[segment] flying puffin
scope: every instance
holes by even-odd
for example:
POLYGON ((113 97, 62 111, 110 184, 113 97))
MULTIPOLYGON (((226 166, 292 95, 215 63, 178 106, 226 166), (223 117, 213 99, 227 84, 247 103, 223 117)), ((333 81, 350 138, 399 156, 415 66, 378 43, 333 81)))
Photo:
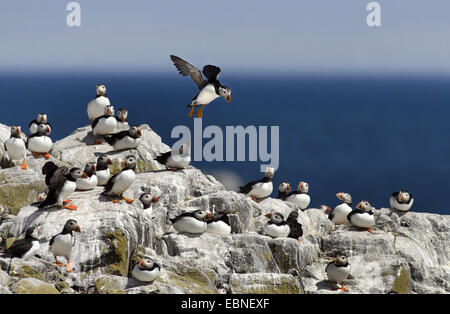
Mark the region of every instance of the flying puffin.
POLYGON ((175 149, 165 153, 156 157, 155 160, 164 165, 168 170, 172 170, 185 169, 189 164, 191 160, 191 141, 190 141, 181 145, 178 150, 175 149))
POLYGON ((47 206, 56 204, 60 208, 64 208, 72 210, 77 210, 76 206, 72 204, 66 205, 71 202, 68 198, 76 189, 76 179, 84 175, 86 176, 81 169, 75 167, 70 169, 64 166, 60 167, 56 166, 53 162, 49 161, 44 164, 42 170, 42 174, 46 175, 45 180, 46 185, 49 187, 49 191, 45 200, 38 205, 38 208, 42 208, 47 206))
POLYGON ((97 186, 98 182, 98 179, 96 173, 96 166, 95 162, 90 162, 85 165, 84 172, 82 177, 76 179, 76 190, 84 191, 93 189, 97 186))
POLYGON ((148 258, 141 258, 138 263, 136 263, 132 271, 132 277, 142 282, 151 282, 158 278, 160 274, 161 266, 148 258))
POLYGON ((353 225, 357 227, 359 231, 366 230, 371 233, 371 228, 375 223, 375 219, 371 204, 367 201, 360 201, 356 206, 356 210, 350 212, 347 216, 347 220, 353 225))
POLYGON ((273 185, 272 181, 274 174, 274 168, 267 167, 263 178, 257 181, 253 181, 246 184, 245 186, 241 186, 239 193, 242 193, 250 197, 256 202, 260 199, 270 196, 273 190, 273 185))
POLYGON ((128 130, 124 130, 119 132, 104 136, 105 141, 114 148, 115 151, 118 151, 136 148, 141 142, 142 133, 140 128, 136 126, 132 126, 128 130))
POLYGON ((110 170, 108 166, 112 164, 112 160, 107 155, 103 154, 102 154, 98 157, 96 165, 96 171, 97 181, 98 179, 97 185, 102 186, 106 184, 109 179, 111 175, 110 170))
POLYGON ((300 243, 303 235, 303 231, 302 224, 298 222, 298 218, 299 214, 298 214, 297 210, 293 210, 289 215, 286 221, 286 222, 290 229, 288 236, 290 238, 296 239, 300 243))
POLYGON ((278 193, 277 199, 285 200, 287 196, 289 191, 291 191, 291 187, 289 183, 284 182, 279 185, 278 189, 279 195, 278 193))
POLYGON ((149 193, 143 193, 139 198, 139 199, 143 205, 143 209, 149 209, 150 207, 150 212, 152 209, 152 204, 157 202, 160 200, 155 196, 153 196, 149 193))
POLYGON ((342 254, 336 258, 326 266, 325 271, 331 284, 331 290, 337 290, 336 286, 335 284, 339 283, 342 285, 338 289, 348 292, 348 290, 344 286, 344 280, 349 276, 351 269, 347 256, 344 254, 342 254))
POLYGON ((191 233, 196 234, 205 232, 207 227, 207 221, 211 219, 211 214, 204 210, 197 210, 193 212, 187 212, 180 215, 170 220, 175 230, 181 233, 191 233))
POLYGON ((21 137, 21 130, 20 126, 11 126, 11 134, 9 139, 4 142, 4 148, 8 155, 10 163, 10 167, 14 166, 13 165, 13 160, 22 160, 21 168, 25 170, 27 169, 26 158, 26 152, 27 150, 25 141, 21 137))
POLYGON ((110 178, 106 184, 102 195, 106 195, 111 198, 112 202, 116 203, 120 201, 112 197, 118 196, 125 200, 128 203, 132 203, 135 201, 132 199, 124 198, 123 194, 129 187, 134 181, 136 176, 135 174, 135 170, 137 162, 135 157, 129 154, 121 164, 122 168, 121 172, 114 175, 110 178))
POLYGON ((345 224, 348 222, 347 218, 348 214, 352 211, 351 204, 352 206, 352 198, 350 194, 348 193, 337 193, 336 195, 339 200, 341 200, 342 203, 334 208, 329 214, 328 218, 336 225, 345 224))
POLYGON ((207 227, 205 231, 206 233, 210 233, 220 235, 229 235, 231 232, 231 228, 229 218, 227 214, 215 211, 215 206, 213 206, 211 213, 210 219, 207 222, 207 227))
POLYGON ((296 191, 291 191, 288 195, 285 200, 288 202, 294 203, 295 204, 302 210, 306 209, 309 206, 310 202, 310 197, 307 193, 309 192, 309 187, 308 183, 304 182, 300 182, 296 191))
POLYGON ((127 124, 128 124, 128 110, 123 108, 119 108, 116 115, 116 119, 118 123, 127 124))
POLYGON ((7 257, 12 258, 17 257, 26 260, 36 255, 39 250, 40 246, 40 242, 35 236, 35 230, 38 234, 40 229, 33 227, 29 227, 26 231, 24 239, 19 239, 14 241, 10 247, 6 250, 4 252, 2 257, 7 257))
POLYGON ((98 84, 97 86, 96 84, 96 91, 97 95, 95 99, 91 100, 87 105, 87 111, 88 117, 91 123, 98 117, 104 115, 105 109, 105 107, 109 106, 110 102, 106 95, 106 86, 102 84, 98 84))
POLYGON ((52 148, 53 143, 51 139, 48 135, 50 134, 51 130, 50 126, 47 124, 39 124, 37 132, 31 135, 27 139, 27 147, 29 151, 33 153, 34 157, 38 159, 41 154, 47 159, 50 158, 49 152, 52 148))
POLYGON ((50 250, 53 255, 57 266, 62 266, 63 264, 58 261, 57 257, 61 256, 65 257, 67 261, 66 268, 69 273, 74 272, 70 264, 70 258, 72 250, 75 244, 76 240, 72 233, 74 231, 80 233, 81 229, 77 222, 73 219, 69 219, 65 224, 62 232, 52 237, 49 244, 50 250))
POLYGON ((197 68, 186 61, 176 56, 172 55, 170 57, 178 71, 183 76, 191 76, 192 80, 197 84, 200 91, 186 107, 191 107, 188 117, 191 118, 194 112, 195 107, 201 106, 196 115, 198 118, 202 118, 203 114, 202 109, 203 111, 204 106, 208 104, 215 99, 221 96, 225 98, 229 104, 231 100, 231 91, 228 87, 221 84, 217 78, 221 70, 219 67, 212 65, 205 65, 202 72, 197 68), (203 79, 202 73, 204 74, 207 80, 203 79))
POLYGON ((38 125, 41 124, 47 125, 51 128, 50 124, 48 122, 47 118, 47 114, 41 113, 40 112, 37 116, 37 118, 29 123, 29 126, 30 134, 34 134, 36 133, 38 129, 38 125))
POLYGON ((117 122, 116 118, 114 115, 114 107, 110 105, 110 106, 105 107, 105 111, 103 116, 98 117, 94 120, 93 121, 91 125, 94 138, 94 143, 96 144, 100 144, 101 142, 97 140, 97 135, 101 135, 102 136, 112 134, 116 130, 117 122))
POLYGON ((412 194, 405 190, 401 190, 399 191, 393 192, 390 198, 390 205, 392 209, 395 209, 402 212, 408 212, 413 204, 414 200, 414 198, 412 194))

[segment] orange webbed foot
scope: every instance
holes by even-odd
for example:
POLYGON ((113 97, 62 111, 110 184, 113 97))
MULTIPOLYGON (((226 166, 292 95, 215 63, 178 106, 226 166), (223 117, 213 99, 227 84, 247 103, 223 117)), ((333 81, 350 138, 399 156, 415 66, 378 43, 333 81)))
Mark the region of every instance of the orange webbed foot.
POLYGON ((34 152, 33 151, 33 155, 35 158, 39 158, 40 157, 40 153, 34 152))
POLYGON ((345 288, 343 284, 342 284, 340 288, 342 290, 346 292, 350 291, 349 290, 345 288))
POLYGON ((123 199, 128 203, 132 203, 135 201, 133 199, 129 199, 122 196, 123 199))
POLYGON ((118 203, 120 201, 117 199, 112 199, 110 200, 114 203, 118 203))
POLYGON ((69 199, 67 200, 63 200, 63 203, 64 205, 72 202, 73 201, 69 199))
POLYGON ((47 153, 46 153, 44 154, 43 154, 46 159, 49 159, 50 157, 51 156, 47 153))
POLYGON ((55 262, 54 264, 60 267, 60 266, 64 265, 63 264, 59 262, 55 262))
POLYGON ((23 170, 27 170, 27 165, 25 162, 20 165, 20 166, 23 170))
POLYGON ((258 199, 254 197, 252 199, 254 202, 258 203, 258 199))
POLYGON ((78 207, 72 204, 68 205, 66 205, 61 208, 63 208, 71 210, 77 210, 78 207))

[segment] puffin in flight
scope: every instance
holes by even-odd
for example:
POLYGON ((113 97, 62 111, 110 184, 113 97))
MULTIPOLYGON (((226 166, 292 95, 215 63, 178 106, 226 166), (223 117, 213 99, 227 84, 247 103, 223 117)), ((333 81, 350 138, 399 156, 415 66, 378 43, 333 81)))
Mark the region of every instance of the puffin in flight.
POLYGON ((219 67, 212 65, 205 65, 202 71, 186 61, 176 56, 172 55, 170 57, 180 74, 184 76, 191 76, 192 80, 197 84, 200 91, 187 106, 191 108, 188 117, 191 118, 194 112, 195 107, 201 107, 196 114, 197 118, 202 118, 204 106, 208 104, 215 99, 221 96, 225 98, 229 104, 231 100, 231 90, 226 86, 221 84, 217 78, 221 71, 219 67), (203 78, 202 73, 206 77, 207 81, 203 78))

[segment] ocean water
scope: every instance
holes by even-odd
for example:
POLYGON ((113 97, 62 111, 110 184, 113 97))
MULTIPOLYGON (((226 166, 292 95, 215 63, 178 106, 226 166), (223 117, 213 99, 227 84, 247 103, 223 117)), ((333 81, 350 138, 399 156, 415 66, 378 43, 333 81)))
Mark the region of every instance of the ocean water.
MULTIPOLYGON (((279 183, 286 180, 295 190, 300 180, 309 182, 312 207, 324 204, 334 206, 339 203, 335 195, 338 191, 351 193, 355 205, 359 200, 367 200, 375 207, 388 207, 390 193, 401 188, 407 189, 415 196, 414 211, 419 211, 449 214, 450 174, 450 78, 427 76, 376 76, 348 75, 338 76, 263 74, 256 75, 229 73, 219 78, 233 90, 230 105, 223 99, 217 99, 204 109, 203 126, 216 125, 225 130, 225 126, 280 126, 279 168, 274 177, 274 198, 279 183)), ((0 122, 8 125, 19 124, 27 132, 28 123, 40 112, 46 112, 52 125, 52 136, 54 140, 65 137, 78 127, 88 124, 85 106, 95 95, 95 84, 106 83, 109 98, 116 109, 123 107, 128 109, 130 124, 148 123, 170 146, 176 139, 170 139, 172 128, 177 125, 185 125, 193 129, 193 120, 187 118, 187 105, 197 91, 194 83, 172 71, 165 74, 119 73, 16 73, 0 75, 1 114, 0 122)), ((238 175, 243 183, 263 177, 258 168, 261 162, 202 162, 191 163, 206 172, 229 171, 238 175)))

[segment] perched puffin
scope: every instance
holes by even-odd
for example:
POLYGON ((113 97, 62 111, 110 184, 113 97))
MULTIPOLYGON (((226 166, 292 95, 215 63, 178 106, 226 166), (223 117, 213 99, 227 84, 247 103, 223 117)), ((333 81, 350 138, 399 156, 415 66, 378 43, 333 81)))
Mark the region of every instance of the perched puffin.
POLYGON ((207 227, 207 221, 211 219, 211 214, 204 210, 197 210, 193 212, 187 212, 180 215, 170 220, 172 222, 174 229, 181 233, 187 232, 188 233, 193 233, 193 234, 205 232, 207 227))
POLYGON ((29 126, 30 134, 34 134, 36 133, 38 129, 38 125, 41 124, 47 125, 51 128, 50 124, 48 122, 47 118, 47 114, 41 113, 40 112, 37 116, 37 118, 29 123, 29 126))
POLYGON ((47 206, 56 204, 60 208, 64 208, 72 210, 77 210, 76 206, 72 204, 66 205, 71 202, 68 198, 76 189, 76 180, 82 176, 85 175, 81 169, 75 167, 68 170, 68 168, 64 166, 60 167, 56 166, 53 162, 49 161, 44 164, 42 170, 42 174, 46 175, 45 181, 49 188, 48 194, 45 200, 39 204, 38 208, 42 208, 47 206))
POLYGON ((352 211, 347 215, 347 219, 350 223, 358 228, 358 230, 366 230, 371 233, 371 228, 375 223, 375 219, 371 204, 367 201, 360 201, 356 206, 356 210, 352 211))
POLYGON ((38 234, 40 229, 33 227, 29 227, 26 231, 24 239, 19 239, 14 241, 10 247, 4 252, 2 257, 7 257, 12 258, 16 257, 26 260, 36 255, 39 250, 40 246, 40 242, 35 236, 35 230, 38 234))
POLYGON ((188 166, 191 160, 191 140, 186 143, 182 144, 178 150, 174 150, 161 154, 154 159, 161 164, 165 165, 167 169, 171 170, 184 169, 188 166))
POLYGON ((66 268, 69 273, 74 272, 70 264, 70 258, 72 250, 75 244, 76 240, 72 233, 74 231, 80 233, 81 229, 77 222, 73 219, 69 219, 65 224, 62 232, 52 237, 49 244, 50 250, 53 255, 57 266, 62 266, 63 264, 58 261, 57 257, 61 256, 65 257, 67 261, 66 268))
POLYGON ((296 209, 289 214, 289 215, 286 221, 287 225, 289 226, 290 230, 288 237, 291 238, 296 239, 300 243, 303 235, 303 231, 302 224, 298 222, 298 217, 299 215, 296 209))
POLYGON ((119 108, 116 115, 116 120, 118 123, 127 124, 128 124, 128 110, 123 108, 119 108))
POLYGON ((278 189, 279 195, 278 193, 277 199, 285 200, 287 196, 289 191, 291 191, 291 187, 289 183, 284 182, 279 185, 278 189))
POLYGON ((352 198, 350 194, 348 193, 337 193, 336 195, 338 199, 342 201, 342 203, 334 208, 329 214, 328 218, 336 225, 345 224, 348 222, 347 218, 348 214, 352 211, 351 204, 352 206, 352 198))
POLYGON ((40 158, 38 157, 42 154, 46 159, 50 158, 49 152, 52 148, 53 143, 51 139, 48 135, 50 134, 51 130, 50 126, 45 124, 39 124, 38 127, 37 132, 29 136, 27 140, 27 147, 33 154, 35 158, 40 158))
POLYGON ((112 134, 116 129, 117 125, 117 121, 114 115, 114 107, 112 106, 106 106, 105 109, 104 115, 98 117, 94 120, 93 121, 91 125, 93 134, 94 136, 94 143, 96 144, 100 144, 101 142, 97 140, 97 135, 101 135, 102 136, 112 134))
POLYGON ((218 294, 232 294, 229 284, 221 282, 216 282, 215 287, 215 293, 218 294))
POLYGON ((273 190, 273 185, 272 181, 274 174, 274 168, 267 167, 263 178, 257 181, 248 182, 245 186, 241 186, 239 193, 242 193, 250 197, 256 202, 260 199, 270 196, 273 190))
POLYGON ((124 130, 119 132, 104 136, 105 141, 113 147, 115 151, 125 150, 129 149, 133 149, 137 147, 141 143, 141 139, 142 133, 139 127, 135 126, 131 126, 128 130, 124 130))
POLYGON ((304 182, 300 182, 296 191, 291 191, 288 195, 285 200, 288 202, 294 203, 295 204, 302 210, 306 209, 309 206, 310 202, 310 197, 307 193, 309 192, 309 187, 308 183, 304 182))
POLYGON ((98 84, 97 86, 96 84, 96 91, 97 95, 95 99, 91 100, 87 105, 87 112, 89 119, 91 123, 97 118, 103 115, 104 115, 105 109, 106 107, 110 105, 110 102, 106 95, 106 86, 102 84, 98 84))
POLYGON ((39 203, 43 201, 47 198, 47 193, 45 192, 39 192, 37 195, 37 202, 39 203))
POLYGON ((348 290, 344 286, 344 280, 349 276, 351 269, 347 256, 344 254, 342 254, 336 258, 326 266, 325 271, 331 284, 332 290, 337 290, 335 284, 339 283, 342 285, 338 289, 348 292, 348 290))
POLYGON ((412 194, 405 190, 401 190, 399 191, 393 192, 390 198, 390 205, 392 209, 395 209, 402 212, 408 212, 413 204, 414 200, 414 198, 412 194))
POLYGON ((134 278, 142 282, 151 282, 158 278, 160 274, 161 267, 159 264, 155 263, 148 258, 141 258, 139 262, 135 264, 134 269, 133 267, 132 274, 133 278, 134 278))
POLYGON ((191 118, 194 112, 195 107, 201 106, 196 115, 198 118, 202 118, 203 114, 202 109, 203 111, 204 106, 208 104, 215 99, 221 96, 225 98, 229 104, 231 100, 231 91, 228 87, 221 84, 217 78, 221 71, 219 67, 212 65, 205 65, 202 72, 197 68, 186 61, 176 56, 172 55, 170 57, 180 74, 184 76, 191 76, 192 80, 197 84, 200 91, 186 107, 191 107, 188 117, 191 118), (202 73, 204 74, 207 80, 203 79, 202 73))
POLYGON ((280 237, 287 237, 290 233, 290 228, 286 221, 284 221, 284 217, 283 214, 277 212, 275 213, 268 213, 264 215, 268 218, 269 218, 269 221, 264 225, 263 229, 264 233, 270 236, 275 238, 280 237))
POLYGON ((86 191, 87 190, 91 190, 95 188, 98 184, 98 179, 96 173, 96 166, 95 162, 90 162, 85 165, 84 172, 82 177, 76 179, 76 190, 86 191))
POLYGON ((228 216, 227 214, 215 211, 215 206, 213 206, 210 219, 207 222, 207 227, 205 231, 206 233, 210 233, 220 235, 229 235, 231 232, 231 228, 228 216))
POLYGON ((20 164, 21 168, 25 170, 27 169, 26 158, 26 152, 27 150, 25 141, 21 137, 21 130, 20 126, 11 126, 11 134, 9 139, 4 142, 4 148, 8 155, 10 163, 10 167, 14 166, 13 165, 13 160, 23 160, 22 164, 20 164))
POLYGON ((136 176, 134 171, 137 163, 136 159, 133 155, 129 155, 121 164, 122 168, 121 172, 118 173, 111 177, 106 184, 102 195, 110 196, 111 200, 115 203, 119 202, 119 200, 113 198, 114 196, 118 196, 125 200, 128 203, 132 203, 135 201, 132 199, 124 198, 123 194, 129 187, 134 181, 136 176))
POLYGON ((151 212, 152 208, 153 203, 155 203, 159 201, 159 199, 155 196, 153 196, 149 193, 143 193, 139 198, 139 199, 143 205, 143 209, 150 209, 151 212))
POLYGON ((98 182, 97 185, 102 186, 106 184, 109 179, 111 175, 110 170, 108 166, 112 164, 112 159, 107 156, 108 155, 102 154, 98 157, 96 165, 96 174, 98 182))

